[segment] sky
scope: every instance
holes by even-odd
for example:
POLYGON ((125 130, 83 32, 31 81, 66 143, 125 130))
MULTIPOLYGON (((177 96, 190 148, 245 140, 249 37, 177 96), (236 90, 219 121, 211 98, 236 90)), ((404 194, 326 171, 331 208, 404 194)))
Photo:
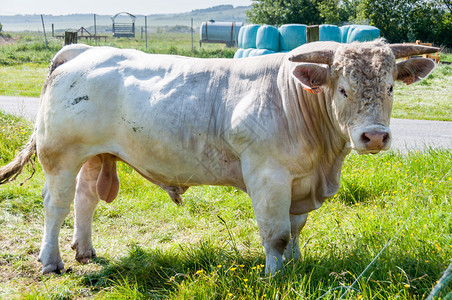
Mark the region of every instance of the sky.
POLYGON ((206 8, 218 5, 231 4, 235 6, 244 6, 251 5, 252 0, 77 0, 73 1, 61 0, 0 0, 0 15, 33 14, 43 14, 62 15, 82 13, 106 15, 111 15, 125 11, 130 13, 143 15, 176 13, 189 12, 192 10, 206 8))

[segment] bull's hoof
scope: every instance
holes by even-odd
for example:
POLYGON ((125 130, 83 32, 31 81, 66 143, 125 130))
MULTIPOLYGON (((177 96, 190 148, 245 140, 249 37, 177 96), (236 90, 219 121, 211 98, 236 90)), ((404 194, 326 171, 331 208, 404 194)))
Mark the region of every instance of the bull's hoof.
POLYGON ((90 253, 82 255, 76 255, 76 259, 79 263, 83 264, 87 264, 92 262, 92 258, 93 259, 97 257, 95 253, 94 249, 92 249, 92 253, 90 253))
POLYGON ((61 274, 64 269, 64 263, 62 262, 57 263, 59 264, 49 264, 45 266, 43 266, 42 271, 43 274, 55 273, 56 274, 61 274))
POLYGON ((93 259, 97 257, 96 254, 96 253, 93 247, 89 247, 88 249, 82 250, 78 243, 74 242, 72 245, 72 249, 76 250, 76 255, 75 257, 78 262, 82 264, 86 264, 91 262, 92 260, 93 259))

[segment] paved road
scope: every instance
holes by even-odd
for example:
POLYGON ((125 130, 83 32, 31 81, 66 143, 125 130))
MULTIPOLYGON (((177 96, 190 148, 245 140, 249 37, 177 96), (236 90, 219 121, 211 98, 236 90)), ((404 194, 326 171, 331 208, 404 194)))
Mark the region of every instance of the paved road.
MULTIPOLYGON (((391 127, 393 135, 393 141, 392 148, 400 150, 404 152, 412 149, 423 150, 430 147, 435 148, 443 148, 452 149, 452 122, 434 121, 408 120, 400 119, 391 119, 391 127)), ((29 119, 34 119, 38 110, 39 98, 9 97, 0 96, 0 110, 23 116, 29 119)))
POLYGON ((39 98, 17 97, 10 97, 0 96, 0 110, 8 113, 17 115, 22 116, 30 120, 33 120, 37 114, 39 105, 39 98))

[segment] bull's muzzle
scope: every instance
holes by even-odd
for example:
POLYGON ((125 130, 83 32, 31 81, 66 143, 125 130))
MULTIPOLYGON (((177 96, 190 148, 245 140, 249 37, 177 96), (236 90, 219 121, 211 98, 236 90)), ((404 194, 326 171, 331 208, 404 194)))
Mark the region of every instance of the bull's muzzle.
POLYGON ((367 131, 362 133, 360 137, 360 141, 364 147, 364 153, 377 153, 382 150, 386 150, 389 149, 391 141, 391 135, 389 130, 375 130, 371 131, 367 131))

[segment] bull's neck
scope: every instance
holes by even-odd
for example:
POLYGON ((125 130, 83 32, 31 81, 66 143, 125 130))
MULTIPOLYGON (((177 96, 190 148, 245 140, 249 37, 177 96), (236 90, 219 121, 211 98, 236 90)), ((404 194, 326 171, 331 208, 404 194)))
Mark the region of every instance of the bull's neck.
POLYGON ((315 152, 321 156, 317 158, 324 164, 332 166, 342 162, 349 150, 346 142, 343 138, 334 119, 331 102, 331 95, 329 95, 327 90, 315 95, 306 92, 302 87, 290 74, 290 66, 284 65, 278 77, 278 84, 283 87, 281 91, 284 102, 284 109, 288 124, 292 148, 299 149, 314 148, 315 152))

